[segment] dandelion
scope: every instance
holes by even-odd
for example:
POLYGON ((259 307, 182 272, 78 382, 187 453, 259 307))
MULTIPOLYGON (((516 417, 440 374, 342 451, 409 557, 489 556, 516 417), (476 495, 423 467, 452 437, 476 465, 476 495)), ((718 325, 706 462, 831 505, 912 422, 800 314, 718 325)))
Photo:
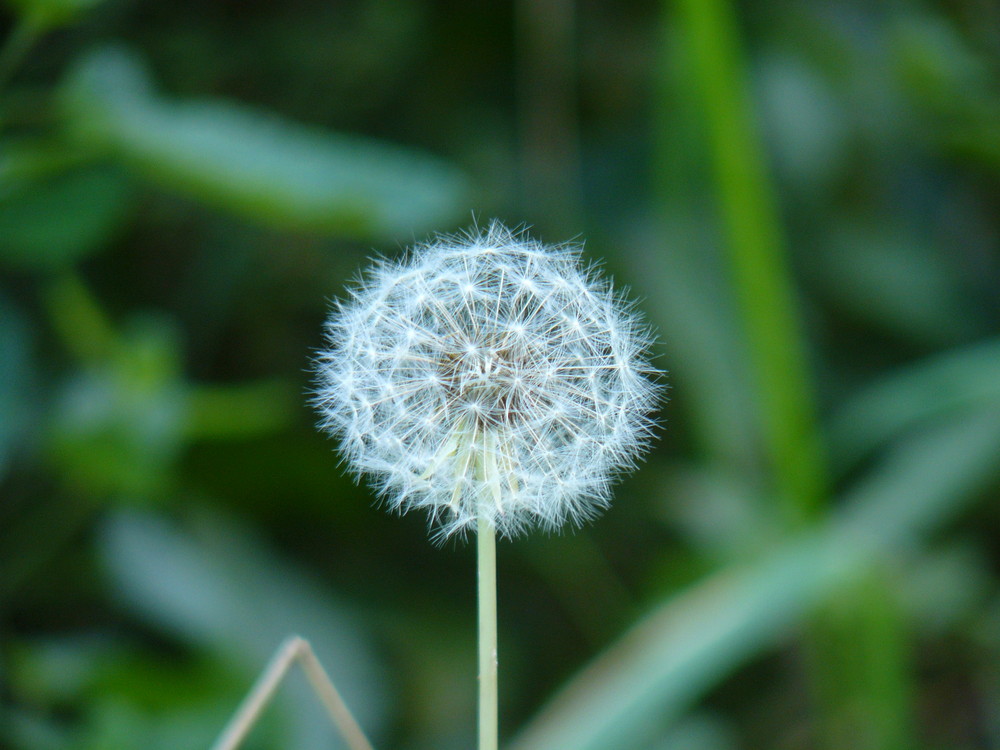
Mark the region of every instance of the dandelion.
POLYGON ((353 471, 370 479, 381 498, 394 510, 426 509, 441 538, 470 528, 483 518, 501 535, 513 536, 532 526, 554 529, 568 522, 578 525, 607 506, 612 479, 635 462, 651 434, 650 412, 659 393, 648 358, 649 332, 633 311, 593 269, 582 265, 576 246, 547 247, 494 221, 484 233, 444 237, 415 249, 400 261, 379 261, 336 309, 327 324, 328 346, 318 357, 319 388, 316 399, 324 427, 340 437, 342 452, 353 471))
POLYGON ((339 436, 346 461, 358 476, 367 476, 386 503, 394 510, 426 509, 440 539, 473 527, 477 530, 479 593, 479 749, 497 749, 496 534, 513 536, 533 526, 554 530, 567 522, 579 524, 607 507, 612 480, 635 462, 648 441, 653 425, 650 414, 660 391, 647 355, 651 334, 632 309, 592 267, 583 266, 577 246, 545 246, 494 221, 485 232, 443 237, 417 247, 399 261, 382 260, 363 276, 327 322, 328 349, 318 355, 319 388, 315 399, 324 427, 339 436))

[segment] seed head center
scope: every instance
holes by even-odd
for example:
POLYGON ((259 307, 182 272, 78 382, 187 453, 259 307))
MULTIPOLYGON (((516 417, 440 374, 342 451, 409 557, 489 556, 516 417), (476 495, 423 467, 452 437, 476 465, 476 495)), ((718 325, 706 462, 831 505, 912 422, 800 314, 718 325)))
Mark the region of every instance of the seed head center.
POLYGON ((511 350, 488 346, 470 347, 460 351, 446 354, 442 359, 441 380, 448 392, 448 399, 458 412, 472 415, 481 426, 511 425, 518 419, 525 396, 526 379, 523 358, 515 356, 511 350))

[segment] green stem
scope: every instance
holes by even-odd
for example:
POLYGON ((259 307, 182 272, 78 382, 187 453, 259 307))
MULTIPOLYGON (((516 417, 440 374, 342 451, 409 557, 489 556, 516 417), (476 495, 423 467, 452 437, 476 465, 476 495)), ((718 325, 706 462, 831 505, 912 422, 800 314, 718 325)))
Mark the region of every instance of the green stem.
POLYGON ((733 10, 726 0, 675 0, 700 96, 720 200, 719 204, 729 238, 727 245, 756 381, 764 439, 776 483, 790 522, 796 525, 816 516, 824 507, 827 484, 825 461, 818 432, 807 364, 774 193, 768 178, 742 75, 743 68, 733 10))
POLYGON ((477 546, 478 552, 478 611, 479 633, 479 750, 497 750, 498 744, 497 638, 496 552, 495 528, 489 520, 480 515, 478 522, 477 546))
POLYGON ((0 89, 2 89, 10 79, 23 59, 40 36, 40 25, 26 17, 18 21, 0 49, 0 89))
MULTIPOLYGON (((758 395, 758 413, 774 483, 790 529, 817 517, 827 503, 829 480, 814 408, 802 333, 777 204, 753 120, 733 0, 671 0, 678 10, 679 32, 690 56, 690 83, 701 108, 718 191, 720 211, 728 233, 728 249, 758 395)), ((821 713, 821 747, 840 748, 848 737, 852 748, 887 750, 914 746, 908 720, 910 709, 909 664, 891 594, 876 577, 857 595, 843 593, 842 603, 853 615, 837 619, 830 610, 817 619, 806 645, 813 659, 812 679, 821 713)))

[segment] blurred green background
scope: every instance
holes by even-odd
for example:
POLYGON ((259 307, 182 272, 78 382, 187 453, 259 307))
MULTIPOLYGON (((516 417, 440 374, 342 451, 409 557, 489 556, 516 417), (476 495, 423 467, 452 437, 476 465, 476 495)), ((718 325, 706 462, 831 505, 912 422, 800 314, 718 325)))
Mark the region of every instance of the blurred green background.
MULTIPOLYGON (((579 531, 500 544, 501 730, 511 750, 1000 749, 1000 6, 986 0, 868 3, 860 0, 520 2, 8 0, 0 14, 0 747, 14 750, 207 748, 285 634, 307 636, 378 748, 456 750, 473 746, 475 712, 474 551, 469 544, 430 545, 422 517, 389 517, 347 479, 306 403, 326 305, 373 252, 392 256, 414 241, 498 217, 551 242, 586 237, 586 255, 631 289, 660 336, 657 363, 671 374, 662 438, 602 519, 579 531)), ((339 743, 297 672, 245 746, 318 750, 339 743)))

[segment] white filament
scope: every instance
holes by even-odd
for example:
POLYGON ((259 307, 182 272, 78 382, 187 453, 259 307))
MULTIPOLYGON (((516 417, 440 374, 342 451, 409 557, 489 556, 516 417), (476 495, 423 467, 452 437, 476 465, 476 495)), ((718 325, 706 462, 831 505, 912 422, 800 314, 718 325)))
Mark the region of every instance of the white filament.
POLYGON ((479 516, 491 522, 500 534, 511 536, 535 524, 551 530, 568 521, 579 523, 606 507, 613 477, 634 463, 651 434, 650 413, 660 392, 647 357, 650 335, 633 310, 593 270, 582 266, 577 248, 544 246, 495 222, 484 233, 444 238, 415 248, 401 261, 380 261, 335 309, 327 324, 328 348, 319 354, 317 403, 324 427, 340 437, 344 454, 355 473, 370 477, 381 497, 394 509, 426 508, 442 536, 475 527, 479 516))

